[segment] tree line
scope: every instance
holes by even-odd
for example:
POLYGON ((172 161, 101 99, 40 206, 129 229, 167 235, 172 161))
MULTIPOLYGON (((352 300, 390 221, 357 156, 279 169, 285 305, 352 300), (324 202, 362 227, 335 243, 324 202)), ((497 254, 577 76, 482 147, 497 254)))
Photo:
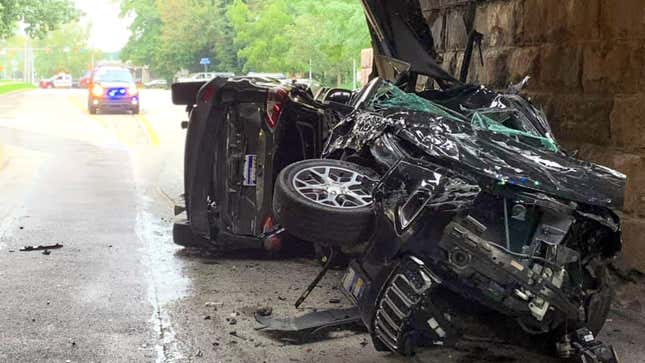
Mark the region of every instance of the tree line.
POLYGON ((359 0, 165 0, 121 0, 121 16, 132 18, 131 37, 121 53, 121 59, 139 65, 148 65, 155 76, 170 79, 182 69, 193 73, 204 69, 198 61, 202 58, 210 58, 210 70, 240 74, 252 71, 259 72, 281 72, 295 76, 308 77, 310 70, 316 79, 327 84, 350 84, 362 49, 369 46, 369 35, 359 0))

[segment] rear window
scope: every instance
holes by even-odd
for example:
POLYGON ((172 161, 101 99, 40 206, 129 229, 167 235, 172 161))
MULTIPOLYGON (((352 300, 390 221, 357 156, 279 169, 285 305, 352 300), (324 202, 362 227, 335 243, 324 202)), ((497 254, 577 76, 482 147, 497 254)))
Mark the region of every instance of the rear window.
POLYGON ((99 69, 96 73, 94 77, 94 81, 111 82, 126 82, 131 83, 133 82, 133 78, 132 74, 129 70, 125 69, 99 69))

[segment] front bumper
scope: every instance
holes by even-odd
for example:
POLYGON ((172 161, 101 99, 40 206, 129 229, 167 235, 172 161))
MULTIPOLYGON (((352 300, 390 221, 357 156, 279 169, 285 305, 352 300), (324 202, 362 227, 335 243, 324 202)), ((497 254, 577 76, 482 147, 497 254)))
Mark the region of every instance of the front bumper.
POLYGON ((111 98, 105 97, 92 97, 90 100, 90 105, 98 108, 117 109, 131 109, 135 108, 139 106, 139 96, 130 96, 128 97, 111 98))

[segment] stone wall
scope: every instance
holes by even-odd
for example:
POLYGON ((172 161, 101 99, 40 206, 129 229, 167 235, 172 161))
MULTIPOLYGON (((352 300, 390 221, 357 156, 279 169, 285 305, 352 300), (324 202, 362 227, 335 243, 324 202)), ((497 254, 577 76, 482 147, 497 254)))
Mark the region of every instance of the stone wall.
MULTIPOLYGON (((478 51, 474 52, 469 80, 501 89, 527 75, 532 76, 525 92, 547 112, 557 138, 567 149, 579 149, 581 157, 612 167, 628 175, 625 212, 623 221, 625 261, 645 272, 645 5, 643 0, 481 0, 476 3, 474 22, 475 29, 484 34, 483 47, 484 66, 480 64, 478 51)), ((457 0, 420 0, 443 59, 443 66, 458 75, 467 38, 464 19, 470 1, 457 0)))

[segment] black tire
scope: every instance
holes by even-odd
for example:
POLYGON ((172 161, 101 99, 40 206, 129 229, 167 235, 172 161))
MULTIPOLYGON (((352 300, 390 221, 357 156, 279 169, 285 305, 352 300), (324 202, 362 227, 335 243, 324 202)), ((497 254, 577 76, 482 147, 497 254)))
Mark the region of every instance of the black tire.
POLYGON ((373 218, 373 204, 351 208, 334 207, 318 203, 299 193, 294 186, 293 179, 300 171, 312 167, 329 166, 338 167, 358 173, 368 178, 376 181, 380 177, 373 170, 353 163, 335 160, 312 159, 298 162, 291 164, 282 170, 276 180, 273 203, 273 209, 276 220, 292 235, 303 240, 334 246, 348 246, 357 244, 367 237, 367 232, 373 218))
POLYGON ((132 113, 135 114, 139 114, 140 112, 140 107, 138 104, 137 106, 132 108, 132 113))
POLYGON ((97 107, 95 106, 91 106, 91 105, 87 108, 89 109, 89 113, 92 115, 96 115, 97 113, 97 107))

